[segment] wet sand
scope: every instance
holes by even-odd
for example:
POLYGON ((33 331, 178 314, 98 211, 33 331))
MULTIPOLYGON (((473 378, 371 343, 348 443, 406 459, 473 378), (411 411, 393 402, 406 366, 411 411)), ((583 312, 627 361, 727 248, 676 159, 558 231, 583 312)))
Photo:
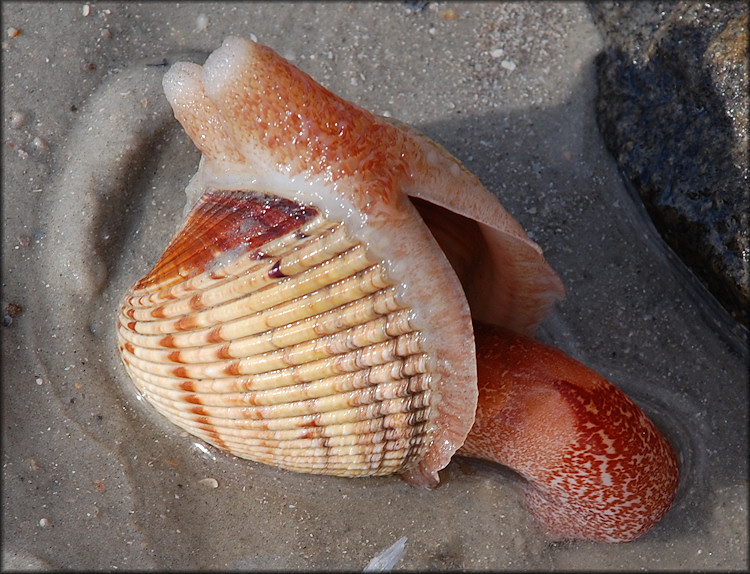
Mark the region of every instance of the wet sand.
POLYGON ((599 137, 594 120, 594 58, 603 44, 582 3, 431 3, 426 5, 317 3, 227 4, 3 3, 3 310, 3 566, 7 569, 362 569, 372 557, 406 535, 406 550, 396 569, 608 569, 730 570, 747 568, 748 357, 744 337, 666 249, 621 180, 599 137), (256 36, 339 95, 373 111, 417 126, 463 161, 522 223, 564 281, 569 295, 542 326, 539 336, 604 374, 640 403, 675 445, 683 471, 675 506, 652 531, 630 544, 550 543, 523 509, 521 479, 506 469, 457 458, 441 473, 442 485, 433 492, 412 487, 397 478, 349 479, 299 475, 234 458, 196 441, 157 415, 135 392, 118 360, 114 331, 115 314, 124 291, 154 263, 183 216, 185 187, 200 157, 171 114, 159 84, 167 65, 182 58, 200 62, 228 35, 256 36))

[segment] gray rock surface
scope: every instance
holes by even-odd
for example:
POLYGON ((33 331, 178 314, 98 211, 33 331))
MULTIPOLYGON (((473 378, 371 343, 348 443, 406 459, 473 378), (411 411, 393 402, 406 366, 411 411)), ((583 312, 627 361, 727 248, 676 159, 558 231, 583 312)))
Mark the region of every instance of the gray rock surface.
POLYGON ((750 323, 750 189, 748 177, 748 10, 746 2, 684 3, 640 2, 590 3, 591 13, 605 40, 605 47, 598 60, 598 81, 597 120, 608 147, 626 179, 639 193, 661 235, 733 316, 747 327, 750 323))

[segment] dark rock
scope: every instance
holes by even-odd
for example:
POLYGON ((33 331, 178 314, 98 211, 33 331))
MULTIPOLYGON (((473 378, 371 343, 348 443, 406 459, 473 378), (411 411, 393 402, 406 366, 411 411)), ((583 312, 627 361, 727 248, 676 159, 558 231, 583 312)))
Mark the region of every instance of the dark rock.
POLYGON ((661 236, 740 323, 750 327, 750 187, 748 177, 748 5, 744 2, 591 2, 590 11, 606 42, 597 62, 598 85, 597 118, 605 142, 627 180, 636 188, 661 236))

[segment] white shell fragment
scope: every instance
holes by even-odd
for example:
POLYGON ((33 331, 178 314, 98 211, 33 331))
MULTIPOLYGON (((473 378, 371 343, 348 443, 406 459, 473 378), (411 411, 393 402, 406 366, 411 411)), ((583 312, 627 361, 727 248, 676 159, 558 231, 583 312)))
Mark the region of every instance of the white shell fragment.
POLYGON ((402 536, 388 548, 379 553, 368 562, 362 572, 390 572, 406 551, 407 536, 402 536))

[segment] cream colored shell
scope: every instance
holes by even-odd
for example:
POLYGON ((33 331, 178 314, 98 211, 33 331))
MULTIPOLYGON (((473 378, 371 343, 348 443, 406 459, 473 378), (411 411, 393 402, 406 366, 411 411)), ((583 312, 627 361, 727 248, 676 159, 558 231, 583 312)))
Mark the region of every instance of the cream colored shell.
MULTIPOLYGON (((420 333, 410 324, 411 310, 399 302, 394 285, 387 279, 382 263, 369 258, 364 247, 348 235, 344 226, 308 209, 295 229, 244 253, 241 244, 225 262, 212 261, 203 272, 183 278, 163 263, 128 294, 120 314, 118 331, 124 363, 141 393, 164 415, 189 432, 235 455, 297 471, 353 476, 400 473, 424 454, 426 428, 430 420, 430 360, 422 349, 420 333)), ((186 251, 184 237, 195 233, 196 224, 227 209, 265 201, 261 194, 214 192, 204 195, 167 251, 174 260, 186 251)), ((259 221, 242 222, 260 233, 259 221)))

